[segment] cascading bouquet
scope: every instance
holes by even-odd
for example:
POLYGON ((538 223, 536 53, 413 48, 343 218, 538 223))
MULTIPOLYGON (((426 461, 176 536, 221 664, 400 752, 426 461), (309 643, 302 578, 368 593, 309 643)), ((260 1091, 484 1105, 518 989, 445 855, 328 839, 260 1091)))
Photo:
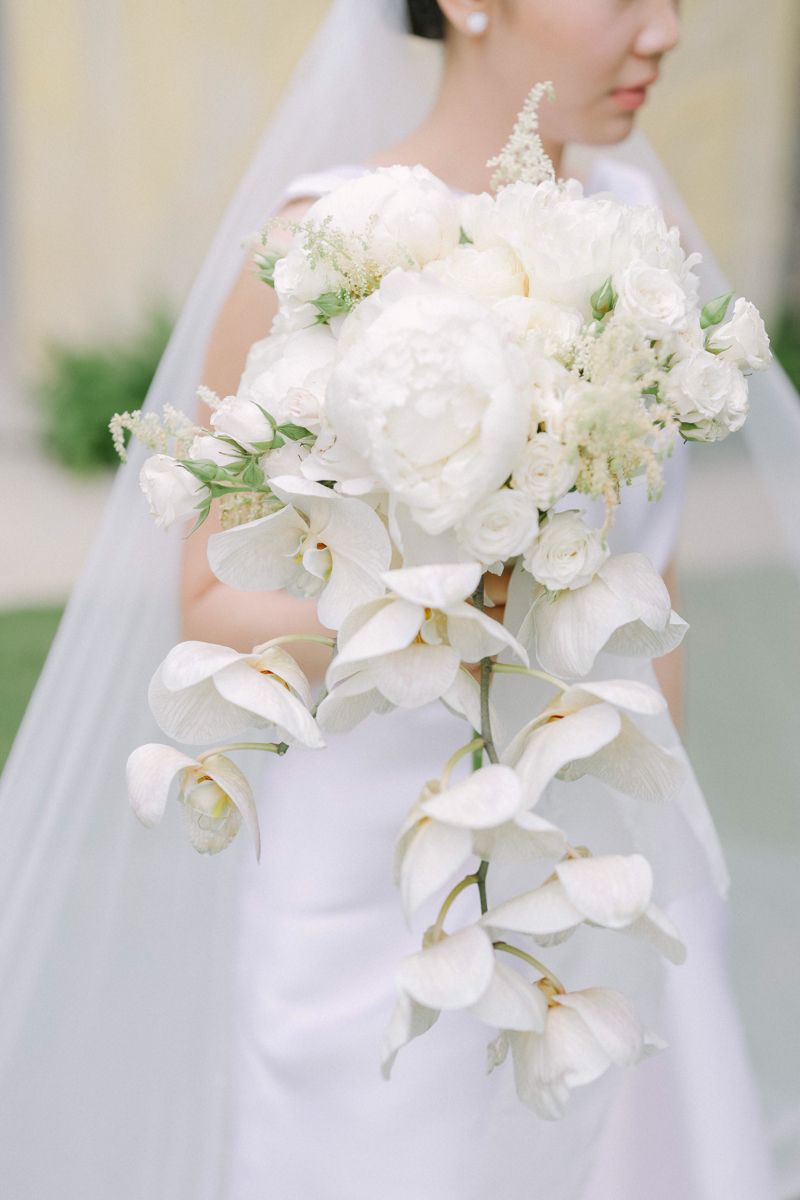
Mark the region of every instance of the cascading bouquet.
POLYGON ((161 820, 174 781, 195 849, 212 854, 228 846, 244 820, 260 853, 258 817, 251 787, 228 754, 238 749, 322 748, 324 733, 344 733, 369 715, 441 701, 465 719, 467 732, 435 780, 425 782, 397 836, 395 872, 408 918, 448 886, 436 920, 397 972, 398 998, 386 1032, 383 1065, 387 1077, 399 1048, 431 1027, 442 1010, 467 1009, 497 1032, 489 1048, 490 1069, 512 1051, 518 1094, 543 1117, 561 1116, 572 1087, 589 1083, 612 1065, 631 1065, 659 1045, 622 994, 601 986, 570 991, 526 946, 559 942, 581 925, 641 933, 675 963, 684 955, 678 931, 652 901, 653 871, 642 854, 594 854, 536 812, 550 781, 592 775, 645 802, 668 798, 680 780, 680 762, 641 731, 635 718, 664 710, 662 695, 638 680, 587 680, 600 651, 652 658, 674 649, 686 631, 655 568, 641 554, 610 555, 606 538, 626 484, 645 474, 651 499, 661 492, 663 462, 677 438, 713 442, 740 428, 747 414, 747 372, 769 363, 769 340, 754 306, 726 295, 700 308, 695 264, 657 208, 631 208, 608 195, 586 197, 577 181, 557 181, 537 133, 542 85, 533 90, 495 167, 493 194, 457 196, 423 167, 377 169, 315 202, 284 253, 272 252, 269 227, 258 266, 280 301, 271 335, 252 347, 238 393, 221 399, 202 390, 213 411, 210 429, 199 429, 170 410, 164 420, 123 413, 112 424, 119 448, 126 427, 159 451, 144 464, 140 480, 158 524, 165 527, 219 505, 224 528, 208 541, 213 574, 231 587, 314 597, 332 654, 322 694, 313 705, 308 680, 279 636, 243 654, 224 646, 185 641, 157 669, 148 696, 158 724, 170 738, 192 745, 227 742, 258 726, 270 741, 216 745, 194 757, 168 745, 142 745, 128 760, 130 803, 146 826, 161 820), (553 687, 552 698, 505 743, 496 736, 491 680, 510 672, 532 675, 553 687), (490 614, 483 577, 511 566, 529 590, 529 612, 516 635, 490 614), (486 895, 491 863, 530 863, 531 889, 491 909, 486 895), (476 894, 475 923, 452 931, 444 928, 455 897, 472 886, 476 894), (593 529, 568 499, 575 492, 604 499, 605 522, 593 529))

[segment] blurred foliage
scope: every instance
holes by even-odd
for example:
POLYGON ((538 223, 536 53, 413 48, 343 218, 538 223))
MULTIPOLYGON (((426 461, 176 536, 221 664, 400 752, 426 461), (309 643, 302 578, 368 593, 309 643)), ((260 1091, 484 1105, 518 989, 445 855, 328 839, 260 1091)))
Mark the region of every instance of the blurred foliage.
POLYGON ((126 342, 108 346, 75 347, 57 343, 49 345, 43 378, 34 388, 44 416, 44 440, 47 450, 64 465, 79 473, 85 474, 112 467, 118 463, 108 429, 109 420, 115 412, 135 410, 142 405, 172 328, 172 319, 162 311, 155 311, 146 321, 142 328, 126 342))
POLYGON ((60 620, 62 608, 48 607, 0 612, 0 660, 3 664, 3 670, 0 674, 0 770, 6 759, 18 726, 60 620))
POLYGON ((770 329, 771 341, 773 351, 776 356, 796 387, 800 390, 800 309, 787 309, 770 329))

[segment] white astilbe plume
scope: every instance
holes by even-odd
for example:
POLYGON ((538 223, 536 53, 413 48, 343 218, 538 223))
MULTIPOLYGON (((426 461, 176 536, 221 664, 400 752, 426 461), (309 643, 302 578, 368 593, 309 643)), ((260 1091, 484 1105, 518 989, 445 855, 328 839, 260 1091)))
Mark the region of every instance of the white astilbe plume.
POLYGON ((499 154, 487 162, 487 166, 496 168, 490 182, 491 189, 495 192, 508 185, 517 182, 536 184, 546 181, 555 182, 555 172, 552 162, 544 149, 539 132, 539 107, 544 94, 552 101, 555 93, 551 82, 538 84, 531 90, 517 118, 508 141, 499 154))
POLYGON ((184 414, 170 405, 165 405, 162 415, 153 412, 145 413, 140 410, 115 414, 109 423, 109 427, 116 452, 124 463, 128 459, 124 441, 125 431, 129 431, 137 440, 151 450, 165 454, 169 453, 178 458, 185 457, 194 438, 201 430, 184 414))

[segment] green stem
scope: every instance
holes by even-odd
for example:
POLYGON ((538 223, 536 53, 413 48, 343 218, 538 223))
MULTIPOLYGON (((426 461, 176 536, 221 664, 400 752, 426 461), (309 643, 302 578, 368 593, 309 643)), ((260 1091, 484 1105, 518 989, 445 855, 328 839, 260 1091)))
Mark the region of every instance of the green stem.
POLYGON ((479 893, 481 911, 482 915, 486 914, 488 910, 488 904, 486 890, 486 876, 488 871, 489 865, 488 861, 482 859, 476 877, 479 893))
POLYGON ((197 761, 202 763, 207 758, 214 755, 239 750, 259 750, 274 753, 280 756, 284 755, 289 748, 287 743, 243 743, 235 743, 213 748, 199 755, 197 761))
POLYGON ((532 668, 511 664, 493 663, 491 668, 494 673, 515 674, 520 674, 540 679, 553 685, 563 692, 569 686, 564 682, 540 670, 532 668))
POLYGON ((261 645, 254 647, 254 653, 262 653, 272 647, 293 642, 301 642, 319 644, 324 645, 331 649, 335 648, 336 642, 334 638, 330 638, 322 635, 298 634, 287 634, 269 640, 261 645))
POLYGON ((456 750, 444 766, 440 779, 442 790, 446 788, 449 782, 450 774, 457 763, 461 758, 470 753, 474 754, 479 752, 484 744, 483 740, 480 736, 476 736, 472 741, 456 750))
POLYGON ((493 942, 494 949, 500 950, 517 957, 528 963, 541 973, 545 978, 549 980, 560 994, 565 994, 566 990, 558 978, 536 958, 521 949, 503 941, 493 942))
POLYGON ((441 907, 433 929, 433 941, 436 942, 443 929, 444 921, 453 903, 459 894, 467 888, 480 882, 477 874, 472 874, 465 877, 457 884, 453 888, 445 899, 441 907))

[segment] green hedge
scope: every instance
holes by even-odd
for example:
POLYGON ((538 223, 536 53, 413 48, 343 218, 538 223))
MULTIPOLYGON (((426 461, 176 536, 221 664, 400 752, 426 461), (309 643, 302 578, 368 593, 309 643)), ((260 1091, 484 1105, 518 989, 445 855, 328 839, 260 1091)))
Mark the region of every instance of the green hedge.
POLYGON ((170 334, 173 321, 163 312, 157 311, 148 318, 142 328, 127 341, 116 345, 99 347, 74 347, 56 343, 49 345, 43 376, 35 388, 44 416, 44 442, 49 452, 68 468, 82 474, 112 467, 118 462, 108 430, 108 422, 115 412, 133 410, 141 406, 170 334))

